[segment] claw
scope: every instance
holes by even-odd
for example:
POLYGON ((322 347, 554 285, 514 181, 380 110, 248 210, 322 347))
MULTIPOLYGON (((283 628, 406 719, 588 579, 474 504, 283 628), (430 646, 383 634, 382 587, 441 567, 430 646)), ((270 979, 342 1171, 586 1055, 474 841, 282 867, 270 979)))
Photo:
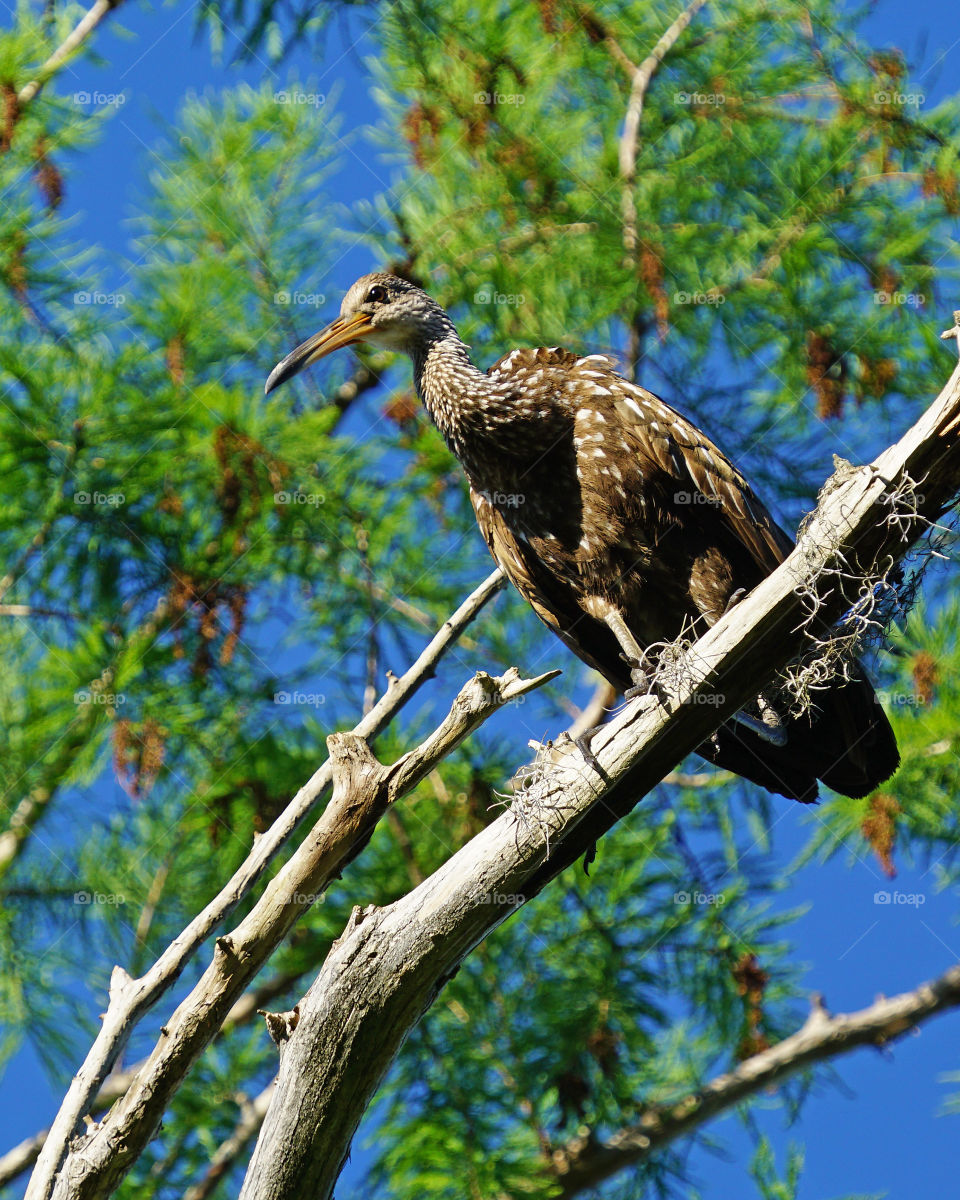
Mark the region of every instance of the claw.
POLYGON ((590 739, 603 725, 596 725, 574 739, 574 743, 579 750, 585 762, 606 783, 610 781, 590 747, 590 739))
POLYGON ((638 696, 654 694, 654 671, 649 661, 645 656, 639 659, 622 653, 621 657, 630 668, 630 675, 633 686, 624 692, 624 699, 631 700, 638 696))

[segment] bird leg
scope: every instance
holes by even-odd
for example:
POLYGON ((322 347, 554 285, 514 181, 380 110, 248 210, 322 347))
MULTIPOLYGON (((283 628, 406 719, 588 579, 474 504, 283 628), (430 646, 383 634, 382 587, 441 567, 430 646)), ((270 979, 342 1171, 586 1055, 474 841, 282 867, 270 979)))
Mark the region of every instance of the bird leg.
MULTIPOLYGON (((763 741, 774 746, 781 747, 787 743, 787 733, 780 716, 764 697, 761 695, 756 698, 761 715, 760 720, 738 711, 731 719, 756 733, 763 741)), ((740 587, 730 594, 723 611, 723 617, 741 601, 747 593, 747 588, 740 587)))
MULTIPOLYGON (((593 616, 604 621, 617 639, 622 651, 622 656, 630 667, 633 686, 623 694, 628 700, 640 695, 652 694, 654 671, 651 662, 632 634, 619 610, 611 603, 601 598, 592 598, 585 608, 593 616)), ((585 761, 607 783, 608 778, 590 748, 590 739, 603 725, 597 725, 581 734, 573 740, 585 761)))
POLYGON ((631 679, 633 686, 625 692, 625 698, 629 700, 641 695, 648 695, 653 692, 654 668, 649 658, 634 637, 620 612, 611 606, 603 613, 603 620, 617 639, 622 651, 622 656, 631 669, 631 679))
MULTIPOLYGON (((575 745, 580 752, 587 765, 594 770, 605 783, 609 783, 609 778, 590 748, 590 738, 603 727, 602 723, 592 727, 573 739, 575 745)), ((589 874, 588 867, 590 862, 585 862, 585 873, 589 874)))

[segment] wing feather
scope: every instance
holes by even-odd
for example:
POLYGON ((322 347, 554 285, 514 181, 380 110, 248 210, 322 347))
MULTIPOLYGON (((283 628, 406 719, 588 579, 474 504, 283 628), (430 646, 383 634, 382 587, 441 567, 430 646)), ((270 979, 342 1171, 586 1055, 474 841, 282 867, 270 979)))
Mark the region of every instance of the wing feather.
POLYGON ((616 391, 615 408, 646 480, 659 473, 665 508, 682 522, 689 514, 686 504, 701 504, 714 511, 727 532, 747 550, 764 573, 772 572, 793 548, 794 542, 777 524, 744 477, 716 445, 682 415, 653 394, 611 373, 605 382, 616 391), (684 502, 685 493, 692 495, 684 502))
POLYGON ((604 625, 585 613, 572 589, 562 578, 542 564, 532 548, 512 531, 502 513, 481 494, 471 488, 470 496, 480 530, 494 559, 536 614, 578 657, 603 675, 621 691, 629 685, 629 677, 624 675, 617 645, 612 635, 604 625))

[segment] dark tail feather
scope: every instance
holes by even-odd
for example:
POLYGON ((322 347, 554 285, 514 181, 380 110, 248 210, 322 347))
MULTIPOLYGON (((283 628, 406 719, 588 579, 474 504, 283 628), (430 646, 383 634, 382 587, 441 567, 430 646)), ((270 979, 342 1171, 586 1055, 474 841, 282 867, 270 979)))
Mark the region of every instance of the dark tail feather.
POLYGON ((900 757, 893 731, 870 683, 859 669, 854 679, 827 692, 820 706, 821 711, 813 725, 812 739, 817 749, 818 777, 833 790, 853 798, 866 796, 890 776, 898 768, 900 757))
POLYGON ((698 747, 698 753, 714 764, 751 781, 774 793, 805 803, 813 803, 818 799, 817 778, 811 771, 809 759, 792 745, 792 726, 787 745, 780 747, 770 745, 744 726, 728 721, 716 731, 707 742, 698 747))
POLYGON ((868 680, 859 669, 852 681, 836 686, 818 696, 817 713, 793 719, 787 724, 787 742, 782 748, 768 744, 745 726, 728 721, 697 751, 710 761, 774 792, 807 804, 816 800, 818 778, 833 790, 853 798, 865 797, 896 770, 900 758, 892 729, 868 680))

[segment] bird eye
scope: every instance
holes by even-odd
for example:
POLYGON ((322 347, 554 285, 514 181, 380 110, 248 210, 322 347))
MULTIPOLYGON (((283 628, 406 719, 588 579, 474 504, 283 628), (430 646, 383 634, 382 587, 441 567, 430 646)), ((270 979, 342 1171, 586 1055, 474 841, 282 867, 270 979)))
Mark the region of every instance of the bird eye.
POLYGON ((387 293, 385 288, 380 285, 376 285, 370 289, 366 299, 368 303, 384 303, 387 299, 387 293))

